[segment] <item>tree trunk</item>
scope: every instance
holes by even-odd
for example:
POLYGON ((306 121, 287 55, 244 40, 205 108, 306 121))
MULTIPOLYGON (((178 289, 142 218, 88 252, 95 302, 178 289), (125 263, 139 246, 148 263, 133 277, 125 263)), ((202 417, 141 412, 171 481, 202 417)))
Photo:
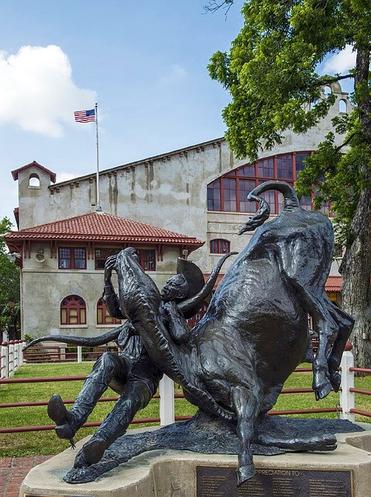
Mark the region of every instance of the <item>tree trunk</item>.
MULTIPOLYGON (((351 338, 357 367, 371 367, 371 291, 370 287, 371 267, 371 189, 369 164, 363 164, 361 174, 365 181, 365 185, 360 195, 355 215, 351 223, 350 242, 346 250, 341 269, 344 278, 343 297, 343 307, 355 320, 355 324, 351 338)), ((366 148, 371 148, 371 119, 370 115, 371 105, 370 95, 367 90, 369 65, 369 47, 358 47, 356 63, 355 83, 356 87, 363 87, 358 103, 359 116, 362 127, 362 140, 366 148)))
POLYGON ((370 287, 370 277, 371 259, 370 255, 371 237, 371 191, 368 187, 361 194, 356 213, 352 223, 352 231, 356 235, 352 244, 347 248, 341 268, 344 280, 343 292, 343 309, 355 319, 355 323, 351 339, 357 367, 366 367, 371 368, 371 326, 370 287))

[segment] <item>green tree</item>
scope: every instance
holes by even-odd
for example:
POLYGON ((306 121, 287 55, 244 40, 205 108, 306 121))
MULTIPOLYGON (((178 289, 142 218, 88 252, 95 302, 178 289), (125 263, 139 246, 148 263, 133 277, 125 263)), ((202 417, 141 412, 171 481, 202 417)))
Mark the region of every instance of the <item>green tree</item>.
POLYGON ((20 325, 20 294, 19 281, 20 279, 18 267, 9 259, 5 243, 1 235, 9 231, 12 226, 9 218, 3 218, 0 222, 0 338, 4 331, 8 331, 10 340, 19 337, 20 325))
MULTIPOLYGON (((370 270, 371 266, 371 195, 370 168, 371 146, 371 107, 369 75, 371 11, 369 0, 250 0, 244 2, 242 9, 243 27, 233 42, 228 53, 217 52, 212 56, 209 68, 211 77, 219 81, 231 94, 231 103, 222 111, 227 128, 226 137, 237 158, 249 157, 253 161, 261 148, 271 148, 282 140, 282 135, 286 128, 301 134, 316 125, 320 119, 326 116, 335 99, 334 93, 327 95, 322 91, 325 85, 336 85, 337 81, 353 78, 355 92, 351 95, 354 110, 333 120, 333 131, 326 136, 316 152, 307 161, 304 171, 300 174, 296 185, 299 195, 315 192, 315 201, 317 206, 324 202, 331 202, 338 241, 345 251, 340 270, 344 278, 343 306, 356 320, 352 338, 358 366, 371 366, 370 270), (356 65, 346 74, 328 75, 320 74, 318 69, 327 56, 343 49, 350 44, 356 52, 356 65), (343 136, 342 144, 335 144, 335 132, 343 136)), ((213 6, 226 9, 233 3, 219 0, 213 6)))

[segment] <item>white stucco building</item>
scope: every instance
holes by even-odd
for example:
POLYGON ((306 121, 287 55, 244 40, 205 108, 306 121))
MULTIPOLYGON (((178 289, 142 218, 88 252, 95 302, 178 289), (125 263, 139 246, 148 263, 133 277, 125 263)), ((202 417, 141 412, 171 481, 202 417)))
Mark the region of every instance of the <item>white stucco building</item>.
MULTIPOLYGON (((349 112, 351 103, 338 85, 333 85, 336 102, 325 119, 307 133, 298 136, 288 130, 281 144, 270 150, 262 150, 255 164, 245 160, 236 160, 224 139, 220 138, 105 170, 100 173, 100 202, 104 215, 135 221, 183 235, 182 243, 170 244, 149 241, 156 267, 152 274, 160 286, 175 269, 176 256, 197 248, 189 258, 197 263, 205 274, 209 273, 221 253, 231 250, 238 251, 247 243, 250 235, 238 236, 239 227, 256 208, 255 204, 246 201, 247 193, 258 184, 268 179, 279 179, 293 184, 302 167, 305 157, 314 150, 332 128, 331 119, 340 113, 349 112)), ((82 246, 80 241, 63 238, 45 241, 27 238, 30 228, 39 232, 45 229, 35 227, 59 221, 65 226, 69 218, 89 215, 96 210, 96 178, 94 173, 56 184, 51 163, 46 166, 34 162, 13 171, 13 179, 18 181, 19 205, 15 212, 20 232, 5 237, 10 250, 21 253, 22 267, 22 331, 35 336, 52 332, 59 333, 63 327, 61 303, 69 294, 83 297, 87 306, 87 323, 82 330, 71 330, 92 335, 97 333, 97 303, 102 287, 102 269, 97 267, 97 248, 109 248, 113 243, 103 244, 92 236, 84 241, 87 255, 85 265, 67 270, 60 267, 61 249, 67 249, 66 254, 72 253, 73 247, 82 246)), ((327 287, 333 299, 340 290, 341 279, 335 263, 327 287)), ((281 195, 275 192, 266 192, 273 216, 281 209, 281 195)), ((115 241, 117 248, 136 242, 124 238, 115 241)), ((311 209, 311 198, 301 199, 303 207, 311 209)), ((107 223, 107 230, 112 229, 112 223, 107 223)), ((94 214, 92 219, 101 214, 94 214)), ((91 225, 94 232, 94 221, 91 225)))

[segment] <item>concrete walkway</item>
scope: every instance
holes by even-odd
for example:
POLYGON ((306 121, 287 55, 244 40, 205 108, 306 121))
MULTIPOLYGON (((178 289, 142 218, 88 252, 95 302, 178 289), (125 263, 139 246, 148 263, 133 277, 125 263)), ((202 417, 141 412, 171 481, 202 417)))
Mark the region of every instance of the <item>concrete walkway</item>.
POLYGON ((32 456, 28 457, 0 457, 0 497, 18 497, 20 486, 23 480, 31 468, 43 462, 53 456, 32 456))

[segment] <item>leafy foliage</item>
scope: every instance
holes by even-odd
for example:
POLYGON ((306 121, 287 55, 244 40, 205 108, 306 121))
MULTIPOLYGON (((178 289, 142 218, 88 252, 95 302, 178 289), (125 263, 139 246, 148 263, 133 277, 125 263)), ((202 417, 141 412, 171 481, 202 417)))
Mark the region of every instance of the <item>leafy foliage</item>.
POLYGON ((347 78, 355 78, 355 91, 352 96, 354 107, 353 113, 333 120, 334 130, 343 135, 345 145, 337 146, 332 132, 327 136, 317 151, 307 160, 306 167, 299 177, 297 187, 300 195, 305 195, 312 191, 316 193, 316 203, 330 202, 338 224, 341 241, 351 243, 350 223, 354 215, 361 189, 368 187, 369 167, 371 154, 369 121, 370 91, 367 72, 361 71, 361 58, 368 66, 371 13, 368 0, 282 0, 275 2, 268 0, 250 0, 245 2, 242 11, 244 26, 227 53, 217 52, 212 56, 209 67, 211 77, 217 80, 230 92, 232 100, 222 113, 227 126, 226 137, 237 158, 248 157, 254 160, 260 149, 268 149, 281 142, 285 130, 290 129, 296 133, 301 133, 316 125, 328 112, 335 99, 334 94, 325 95, 322 87, 347 78), (327 55, 338 52, 348 44, 352 44, 357 53, 357 67, 344 75, 319 75, 318 68, 327 55))
POLYGON ((297 185, 298 195, 308 194, 311 189, 316 192, 314 204, 318 209, 322 203, 330 201, 332 210, 335 214, 335 223, 338 246, 344 246, 350 244, 352 240, 350 228, 357 206, 361 190, 366 186, 366 176, 363 170, 364 165, 370 161, 370 150, 359 138, 360 134, 354 130, 359 126, 359 120, 356 124, 352 125, 351 130, 348 134, 352 145, 345 154, 334 142, 334 133, 329 133, 314 154, 307 159, 305 169, 301 172, 297 185))
POLYGON ((0 333, 6 330, 10 330, 13 336, 19 329, 20 298, 19 295, 19 270, 15 264, 8 257, 5 243, 1 235, 11 230, 12 225, 8 218, 3 218, 0 222, 0 333))

